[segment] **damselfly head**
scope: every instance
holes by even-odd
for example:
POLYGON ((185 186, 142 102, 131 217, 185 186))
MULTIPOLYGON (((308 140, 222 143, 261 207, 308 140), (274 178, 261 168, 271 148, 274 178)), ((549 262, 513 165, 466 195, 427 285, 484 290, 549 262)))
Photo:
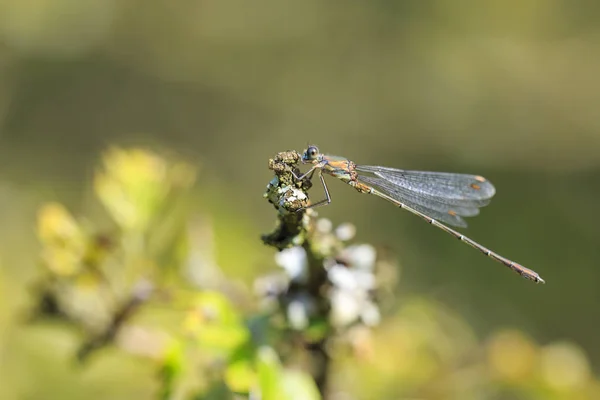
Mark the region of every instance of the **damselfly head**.
POLYGON ((314 145, 310 145, 303 154, 302 158, 302 162, 305 163, 309 163, 317 159, 320 155, 319 149, 315 146, 314 145))

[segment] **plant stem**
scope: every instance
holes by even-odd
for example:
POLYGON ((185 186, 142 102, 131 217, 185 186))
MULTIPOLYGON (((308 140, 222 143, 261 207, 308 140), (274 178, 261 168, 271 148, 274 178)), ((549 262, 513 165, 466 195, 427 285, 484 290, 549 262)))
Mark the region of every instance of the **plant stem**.
MULTIPOLYGON (((308 295, 312 304, 316 306, 310 317, 312 321, 329 321, 330 301, 326 294, 326 288, 330 285, 326 271, 324 267, 325 255, 313 250, 319 246, 313 246, 313 240, 314 222, 313 211, 303 209, 309 204, 307 191, 311 186, 311 182, 307 178, 299 182, 293 176, 292 171, 300 176, 298 165, 301 157, 296 151, 285 151, 277 154, 274 158, 269 160, 269 169, 275 172, 275 178, 268 184, 265 196, 278 212, 278 223, 273 232, 262 236, 263 242, 268 245, 274 247, 280 251, 288 247, 301 246, 306 252, 308 268, 308 279, 301 281, 292 281, 286 292, 281 295, 280 302, 284 314, 288 304, 294 299, 308 295)), ((331 360, 326 348, 329 341, 332 330, 328 323, 324 334, 318 338, 309 338, 301 333, 303 350, 310 356, 310 372, 321 394, 322 398, 326 398, 328 378, 331 360)))

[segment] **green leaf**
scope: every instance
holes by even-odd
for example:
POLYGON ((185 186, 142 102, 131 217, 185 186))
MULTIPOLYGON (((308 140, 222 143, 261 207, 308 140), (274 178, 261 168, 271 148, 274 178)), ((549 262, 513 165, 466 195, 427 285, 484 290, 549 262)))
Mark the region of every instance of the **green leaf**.
POLYGON ((170 398, 177 380, 181 375, 183 371, 184 358, 183 354, 184 350, 182 344, 178 341, 173 341, 167 348, 164 356, 162 365, 159 374, 162 382, 159 399, 165 399, 165 400, 170 398))
POLYGON ((297 370, 285 370, 281 382, 282 394, 281 398, 288 400, 320 400, 321 398, 320 394, 313 379, 307 373, 297 370))
POLYGON ((328 334, 331 328, 328 320, 324 318, 316 318, 311 320, 310 324, 305 331, 304 334, 307 340, 314 342, 320 341, 322 339, 328 334))
POLYGON ((112 148, 103 155, 103 170, 96 174, 94 185, 96 194, 117 224, 124 230, 143 231, 147 229, 155 218, 161 215, 160 211, 164 206, 173 190, 189 188, 195 179, 195 171, 190 165, 183 163, 172 163, 151 152, 140 149, 133 149, 125 150, 117 148, 112 148))
POLYGON ((185 329, 190 333, 195 336, 201 345, 209 349, 224 353, 228 355, 250 339, 250 333, 248 329, 244 324, 241 316, 226 297, 222 293, 208 291, 200 294, 196 297, 195 306, 188 315, 184 323, 185 329))
POLYGON ((281 389, 279 386, 282 373, 282 368, 278 357, 275 351, 269 347, 263 347, 258 350, 257 359, 257 366, 259 381, 259 388, 262 400, 270 400, 283 399, 280 397, 281 389))
POLYGON ((254 383, 256 378, 256 374, 250 361, 248 360, 239 360, 228 365, 225 371, 224 379, 230 389, 237 393, 248 393, 254 383))
POLYGON ((203 392, 198 394, 191 399, 195 400, 235 400, 237 399, 224 382, 220 381, 216 381, 211 384, 207 390, 203 392))
POLYGON ((284 369, 281 364, 277 354, 271 347, 263 347, 258 351, 257 360, 257 368, 259 376, 259 388, 262 400, 320 400, 321 396, 311 376, 304 372, 295 370, 284 369))
POLYGON ((62 204, 54 203, 48 203, 41 207, 38 213, 37 229, 39 238, 43 246, 42 255, 45 265, 54 274, 65 277, 74 275, 80 272, 82 259, 84 258, 88 239, 76 220, 62 204))

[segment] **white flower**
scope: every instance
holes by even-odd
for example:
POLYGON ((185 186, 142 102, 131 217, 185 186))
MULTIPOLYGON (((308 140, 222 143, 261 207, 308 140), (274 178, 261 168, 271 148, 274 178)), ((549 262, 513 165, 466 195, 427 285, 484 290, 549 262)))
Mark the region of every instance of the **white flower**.
POLYGON ((317 221, 316 228, 320 233, 327 233, 331 232, 333 225, 333 224, 330 220, 325 218, 322 218, 317 221))
POLYGON ((356 228, 353 224, 349 223, 345 223, 338 226, 335 231, 335 234, 339 240, 344 241, 348 241, 355 237, 356 232, 356 228))
POLYGON ((290 325, 293 329, 300 330, 304 329, 308 326, 309 322, 309 317, 311 310, 310 306, 305 299, 300 298, 294 300, 290 302, 287 308, 287 319, 290 325))
POLYGON ((332 324, 339 327, 346 326, 360 319, 366 326, 374 326, 379 324, 381 318, 379 310, 377 306, 373 301, 369 299, 367 292, 359 290, 352 291, 339 289, 333 289, 330 294, 331 308, 330 319, 332 324))
POLYGON ((307 258, 305 250, 301 247, 297 246, 295 247, 285 249, 275 254, 275 260, 278 265, 283 268, 292 280, 302 281, 307 278, 308 270, 307 258))
POLYGON ((356 245, 350 246, 343 250, 341 256, 346 259, 351 263, 354 268, 368 271, 372 271, 374 269, 376 258, 376 251, 374 247, 365 243, 360 245, 356 245))
POLYGON ((330 300, 331 302, 331 307, 330 318, 332 325, 340 327, 345 326, 352 323, 358 319, 361 312, 361 303, 360 299, 354 296, 352 292, 337 289, 332 291, 330 300))
POLYGON ((379 309, 377 305, 371 301, 368 301, 363 304, 363 307, 361 313, 361 319, 365 325, 372 327, 377 325, 380 323, 381 317, 379 309))
POLYGON ((330 292, 331 310, 330 316, 332 324, 339 327, 346 326, 360 319, 366 326, 373 326, 378 324, 380 320, 380 315, 378 307, 370 298, 370 291, 375 288, 375 277, 371 271, 356 269, 337 264, 328 269, 328 277, 333 286, 330 292))
POLYGON ((340 264, 337 264, 328 269, 328 278, 333 285, 344 290, 358 290, 367 291, 375 288, 375 276, 370 272, 352 269, 340 264))
POLYGON ((331 283, 335 286, 341 289, 352 290, 356 289, 358 286, 354 273, 348 267, 341 265, 337 264, 328 269, 328 277, 331 283))

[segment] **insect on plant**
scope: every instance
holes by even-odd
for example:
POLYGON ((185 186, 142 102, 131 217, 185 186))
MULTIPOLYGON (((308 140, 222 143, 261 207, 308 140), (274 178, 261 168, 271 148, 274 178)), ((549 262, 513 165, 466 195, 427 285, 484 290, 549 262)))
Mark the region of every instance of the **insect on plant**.
POLYGON ((292 172, 297 180, 310 179, 316 171, 323 186, 326 198, 305 208, 311 208, 331 204, 331 199, 323 173, 337 178, 355 188, 358 192, 375 195, 422 218, 429 223, 450 234, 461 241, 480 251, 487 256, 511 269, 523 277, 537 283, 545 283, 538 273, 498 254, 442 223, 458 227, 467 227, 463 217, 472 217, 479 214, 479 208, 488 205, 495 192, 495 187, 483 176, 454 173, 404 170, 378 166, 358 165, 343 157, 322 154, 316 146, 312 145, 306 149, 301 158, 303 164, 313 164, 305 174, 299 176, 292 172))

